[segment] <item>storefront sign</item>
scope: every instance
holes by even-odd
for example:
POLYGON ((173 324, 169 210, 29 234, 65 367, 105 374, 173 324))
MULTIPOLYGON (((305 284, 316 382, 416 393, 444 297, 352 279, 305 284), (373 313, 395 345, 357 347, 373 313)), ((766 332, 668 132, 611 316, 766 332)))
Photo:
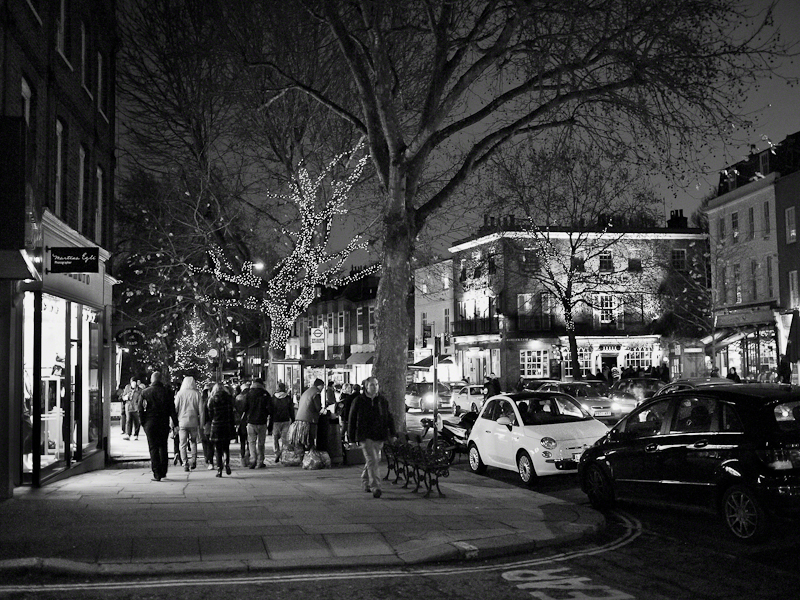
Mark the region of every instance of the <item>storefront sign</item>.
POLYGON ((99 273, 99 248, 49 247, 50 257, 50 273, 99 273))
POLYGON ((761 307, 748 310, 744 310, 732 312, 725 314, 718 314, 716 317, 716 327, 732 327, 763 324, 768 325, 775 323, 775 315, 772 308, 768 307, 761 307))
POLYGON ((144 333, 140 330, 136 328, 127 328, 117 333, 115 337, 116 341, 119 346, 129 348, 143 346, 146 340, 144 333))

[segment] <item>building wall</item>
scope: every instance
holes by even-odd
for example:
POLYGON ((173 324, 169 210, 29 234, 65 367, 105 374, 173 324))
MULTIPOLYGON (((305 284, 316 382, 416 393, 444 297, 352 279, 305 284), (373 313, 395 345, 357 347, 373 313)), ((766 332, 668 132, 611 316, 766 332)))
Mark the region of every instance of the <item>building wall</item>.
POLYGON ((800 171, 779 178, 775 186, 775 205, 777 252, 780 265, 779 273, 780 289, 780 307, 785 310, 791 310, 800 308, 800 303, 790 298, 790 272, 800 273, 800 240, 792 242, 787 240, 787 230, 786 213, 789 208, 794 208, 796 223, 800 222, 800 171))

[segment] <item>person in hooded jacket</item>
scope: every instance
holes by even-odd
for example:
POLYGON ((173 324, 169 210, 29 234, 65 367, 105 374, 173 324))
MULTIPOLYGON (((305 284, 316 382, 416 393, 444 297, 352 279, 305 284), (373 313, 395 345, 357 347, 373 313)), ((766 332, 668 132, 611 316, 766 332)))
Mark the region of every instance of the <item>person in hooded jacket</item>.
POLYGON ((202 397, 196 386, 195 378, 188 376, 183 379, 181 387, 175 398, 175 407, 178 418, 179 436, 179 452, 186 472, 197 467, 197 445, 200 429, 204 423, 204 417, 202 407, 202 397), (191 464, 188 454, 189 449, 191 453, 191 464))
POLYGON ((222 477, 223 463, 227 474, 231 475, 230 460, 230 440, 236 437, 237 431, 233 396, 227 388, 218 382, 212 389, 208 407, 211 423, 209 439, 214 443, 217 471, 217 477, 222 477))
MULTIPOLYGON (((240 450, 240 459, 243 467, 250 467, 251 461, 251 456, 248 440, 247 423, 245 412, 245 399, 250 387, 250 382, 245 382, 239 389, 238 393, 234 394, 235 398, 234 404, 237 421, 237 438, 239 442, 240 450)), ((252 457, 254 461, 255 457, 252 457)))
POLYGON ((249 469, 265 468, 265 443, 269 420, 272 410, 272 398, 266 389, 263 380, 255 379, 245 393, 243 409, 243 415, 246 426, 250 460, 249 469))
POLYGON ((269 417, 268 431, 270 431, 273 437, 273 443, 275 454, 275 463, 279 462, 282 454, 284 440, 288 433, 289 428, 295 417, 294 403, 291 397, 286 393, 286 384, 280 381, 277 385, 277 390, 272 399, 272 410, 269 417))

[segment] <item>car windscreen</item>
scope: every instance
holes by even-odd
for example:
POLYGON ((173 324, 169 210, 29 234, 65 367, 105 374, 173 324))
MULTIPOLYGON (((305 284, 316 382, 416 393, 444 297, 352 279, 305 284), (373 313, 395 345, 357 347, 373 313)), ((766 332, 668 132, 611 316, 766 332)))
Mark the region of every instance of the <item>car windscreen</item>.
POLYGON ((588 420, 592 418, 580 405, 566 395, 560 394, 553 394, 517 401, 517 407, 524 425, 538 425, 573 422, 588 420))

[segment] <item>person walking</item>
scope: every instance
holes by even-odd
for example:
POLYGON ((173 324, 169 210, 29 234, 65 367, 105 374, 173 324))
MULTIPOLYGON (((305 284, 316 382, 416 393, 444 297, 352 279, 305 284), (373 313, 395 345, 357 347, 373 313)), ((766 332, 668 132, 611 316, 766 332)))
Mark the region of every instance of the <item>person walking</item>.
POLYGON ((317 437, 317 427, 322 405, 321 394, 325 386, 323 380, 317 378, 312 386, 301 395, 295 419, 295 423, 292 438, 289 442, 292 446, 301 446, 306 450, 315 446, 317 437))
POLYGON ((152 373, 150 386, 143 390, 141 396, 140 413, 141 423, 147 438, 153 474, 153 481, 160 481, 166 477, 168 468, 168 443, 170 432, 170 419, 176 429, 179 425, 171 391, 162 381, 162 374, 156 371, 152 373))
POLYGON ((279 382, 277 386, 277 390, 272 399, 272 408, 269 419, 268 428, 272 433, 273 437, 273 443, 275 454, 275 462, 278 463, 281 457, 285 436, 287 436, 290 425, 295 419, 295 415, 294 404, 291 397, 287 394, 285 383, 279 382))
POLYGON ((240 453, 240 458, 242 467, 249 467, 251 462, 251 458, 248 441, 247 424, 245 416, 245 398, 250 386, 250 382, 246 382, 239 388, 239 392, 235 394, 235 400, 234 404, 236 419, 236 437, 239 441, 240 453))
POLYGON ((138 389, 138 381, 136 377, 131 377, 129 384, 126 385, 122 392, 121 396, 122 404, 120 418, 120 426, 124 441, 130 439, 127 426, 128 405, 134 390, 138 389))
POLYGON ((781 354, 780 357, 777 372, 778 381, 781 383, 791 383, 792 368, 791 364, 786 354, 781 354))
POLYGON ((249 449, 250 469, 265 468, 265 442, 270 418, 272 411, 272 398, 266 389, 263 380, 255 378, 245 394, 244 405, 244 419, 246 426, 249 449))
POLYGON ((209 439, 213 442, 217 469, 217 477, 222 477, 223 463, 227 474, 231 475, 230 460, 230 441, 237 436, 236 419, 234 408, 234 398, 227 388, 220 383, 216 383, 212 389, 209 404, 209 416, 211 423, 209 439))
POLYGON ((361 475, 362 489, 367 492, 372 492, 374 498, 380 498, 382 494, 379 467, 382 449, 385 441, 396 438, 396 431, 393 417, 390 411, 387 399, 379 393, 379 386, 377 378, 369 377, 365 382, 364 392, 353 400, 348 420, 348 436, 350 440, 361 444, 362 450, 365 460, 365 465, 361 475))
POLYGON ((356 395, 353 389, 353 385, 349 383, 345 383, 343 386, 339 404, 339 414, 342 424, 342 435, 346 438, 347 426, 347 420, 349 416, 349 412, 352 406, 352 402, 356 395))
POLYGON ((201 395, 196 386, 195 378, 188 376, 183 379, 181 387, 175 398, 175 407, 178 419, 179 433, 179 453, 186 472, 197 467, 197 445, 200 429, 203 425, 203 412, 201 407, 202 401, 201 395), (188 453, 189 449, 191 453, 191 462, 188 453))
POLYGON ((126 425, 124 439, 129 440, 133 434, 133 440, 138 440, 141 425, 140 414, 141 395, 144 388, 138 378, 132 378, 131 383, 131 390, 125 403, 126 419, 126 425))
POLYGON ((210 400, 210 395, 211 389, 210 385, 205 385, 201 394, 201 410, 203 426, 200 429, 200 436, 205 462, 208 470, 213 470, 214 466, 214 446, 210 439, 211 425, 211 419, 209 413, 208 404, 210 400))

